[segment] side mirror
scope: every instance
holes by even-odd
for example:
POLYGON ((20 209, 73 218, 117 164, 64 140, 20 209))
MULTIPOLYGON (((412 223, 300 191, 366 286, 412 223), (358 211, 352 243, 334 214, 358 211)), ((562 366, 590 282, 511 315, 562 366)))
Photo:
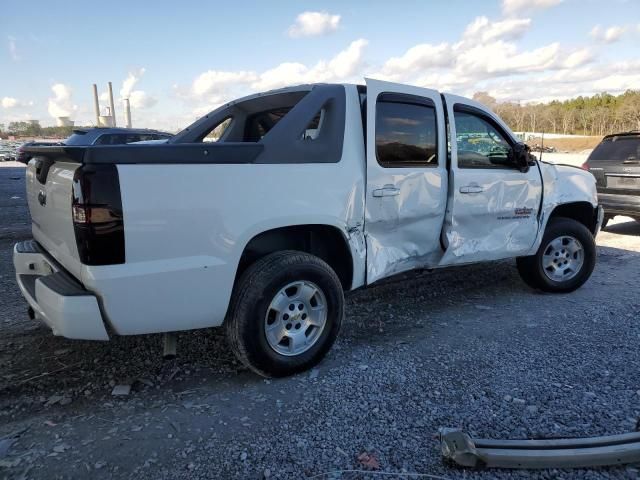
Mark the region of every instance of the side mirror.
POLYGON ((510 159, 519 169, 523 173, 529 172, 530 164, 532 155, 531 155, 529 146, 523 143, 517 143, 512 146, 510 153, 511 158, 510 159))

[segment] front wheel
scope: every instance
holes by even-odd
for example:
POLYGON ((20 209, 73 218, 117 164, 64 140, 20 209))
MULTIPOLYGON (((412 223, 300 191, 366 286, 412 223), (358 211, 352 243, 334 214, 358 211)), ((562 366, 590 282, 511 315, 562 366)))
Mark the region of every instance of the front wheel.
POLYGON ((550 219, 543 237, 540 247, 535 255, 527 257, 521 257, 517 259, 517 265, 520 276, 529 286, 548 292, 563 293, 575 290, 584 284, 590 276, 595 266, 596 258, 596 248, 594 239, 590 231, 582 224, 572 219, 559 217, 550 219))
POLYGON ((236 285, 226 321, 226 332, 229 343, 237 358, 256 373, 269 377, 284 377, 310 368, 321 361, 333 344, 339 332, 344 315, 344 300, 342 287, 339 279, 329 265, 319 258, 306 253, 294 251, 281 251, 262 258, 248 268, 236 285))

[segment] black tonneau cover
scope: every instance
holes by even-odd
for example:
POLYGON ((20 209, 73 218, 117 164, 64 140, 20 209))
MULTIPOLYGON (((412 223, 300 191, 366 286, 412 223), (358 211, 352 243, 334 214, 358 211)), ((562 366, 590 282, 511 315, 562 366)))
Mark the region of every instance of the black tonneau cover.
POLYGON ((238 142, 232 141, 210 142, 195 141, 219 124, 225 114, 224 110, 197 122, 198 128, 196 132, 178 134, 166 143, 142 144, 74 146, 64 145, 37 147, 26 147, 24 151, 34 156, 47 159, 47 163, 64 161, 87 164, 270 164, 338 163, 342 156, 345 127, 346 97, 344 85, 319 85, 306 95, 257 142, 238 142), (307 138, 305 134, 307 128, 317 115, 321 117, 322 127, 317 137, 313 139, 307 138))
POLYGON ((265 147, 261 143, 221 143, 213 144, 199 143, 197 144, 174 144, 97 146, 61 146, 25 147, 24 151, 32 154, 34 158, 43 157, 59 162, 68 162, 88 164, 234 164, 253 163, 265 147))

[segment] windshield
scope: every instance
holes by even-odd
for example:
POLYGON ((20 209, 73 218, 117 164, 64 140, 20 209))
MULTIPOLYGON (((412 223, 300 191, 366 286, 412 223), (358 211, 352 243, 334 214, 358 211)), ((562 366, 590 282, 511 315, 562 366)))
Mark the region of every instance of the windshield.
POLYGON ((615 161, 636 160, 640 159, 640 136, 618 136, 604 139, 594 150, 590 155, 589 160, 606 160, 615 161))

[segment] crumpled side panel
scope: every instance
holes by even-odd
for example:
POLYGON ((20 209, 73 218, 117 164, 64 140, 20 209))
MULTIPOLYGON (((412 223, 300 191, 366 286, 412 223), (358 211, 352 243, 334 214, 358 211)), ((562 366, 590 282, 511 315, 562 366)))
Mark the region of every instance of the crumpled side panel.
POLYGON ((494 260, 516 256, 528 251, 535 242, 538 228, 537 219, 542 187, 538 171, 533 169, 525 178, 522 173, 515 171, 500 171, 498 175, 493 171, 466 170, 454 172, 457 176, 456 189, 452 189, 454 197, 448 212, 445 233, 446 251, 441 260, 439 265, 447 265, 494 260), (461 186, 476 185, 482 187, 482 191, 474 194, 464 194, 459 191, 461 186))
POLYGON ((598 204, 595 176, 590 173, 575 167, 563 165, 556 165, 543 162, 539 162, 544 188, 543 204, 539 224, 539 229, 536 241, 530 250, 529 254, 535 253, 539 247, 548 219, 555 208, 560 205, 577 202, 588 202, 595 208, 598 204))
POLYGON ((395 180, 395 185, 400 191, 399 195, 391 197, 371 198, 366 205, 367 214, 365 220, 367 228, 367 282, 370 283, 390 275, 437 262, 441 254, 439 239, 444 216, 446 197, 446 183, 442 182, 442 171, 434 169, 427 172, 423 171, 411 172, 395 180))

